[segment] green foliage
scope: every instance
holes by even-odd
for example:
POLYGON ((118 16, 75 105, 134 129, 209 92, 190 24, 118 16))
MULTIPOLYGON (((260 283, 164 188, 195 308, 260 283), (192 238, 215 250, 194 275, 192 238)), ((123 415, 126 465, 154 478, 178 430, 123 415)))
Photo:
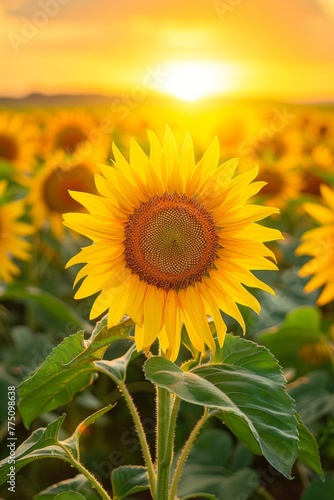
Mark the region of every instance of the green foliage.
MULTIPOLYGON (((258 336, 259 342, 267 347, 279 361, 284 368, 288 368, 293 367, 296 371, 297 375, 305 373, 311 367, 307 363, 307 359, 303 359, 302 350, 303 346, 310 346, 311 350, 318 344, 326 345, 329 340, 328 334, 323 331, 322 318, 319 311, 316 307, 304 306, 291 311, 286 317, 283 323, 278 327, 263 331, 258 336)), ((329 363, 329 357, 326 358, 319 364, 324 364, 329 363)))
POLYGON ((127 368, 132 359, 139 355, 137 351, 135 345, 132 345, 128 351, 122 356, 110 361, 106 360, 95 361, 94 365, 99 371, 108 375, 115 383, 119 385, 120 383, 125 381, 127 368))
MULTIPOLYGON (((64 414, 45 428, 40 428, 34 431, 15 451, 15 469, 16 473, 23 467, 36 460, 46 458, 58 458, 69 462, 68 454, 59 446, 58 437, 59 430, 65 418, 65 414, 64 414)), ((10 470, 10 463, 7 458, 0 462, 0 484, 6 482, 8 474, 10 470)))
MULTIPOLYGON (((40 428, 33 432, 15 451, 15 470, 16 472, 33 461, 45 458, 58 458, 73 464, 79 459, 79 441, 82 431, 112 408, 111 404, 92 415, 79 424, 72 435, 68 439, 61 441, 59 438, 59 432, 65 419, 66 415, 64 414, 45 428, 40 428)), ((0 462, 0 484, 4 483, 7 479, 7 474, 9 473, 11 464, 7 457, 0 462)))
MULTIPOLYGON (((205 365, 185 373, 178 366, 162 357, 153 357, 145 363, 145 372, 148 379, 188 402, 217 410, 221 413, 226 424, 245 445, 249 445, 252 451, 261 452, 274 467, 287 477, 291 479, 291 469, 298 455, 298 423, 292 398, 286 393, 285 380, 275 359, 268 350, 254 343, 228 334, 221 354, 222 364, 205 365)), ((314 467, 319 470, 319 464, 315 463, 314 467)), ((314 444, 313 451, 318 451, 314 444)), ((311 448, 311 440, 307 444, 311 448)))
POLYGON ((19 406, 25 426, 29 427, 32 421, 43 413, 50 411, 71 401, 76 393, 80 392, 93 382, 96 376, 96 368, 92 362, 103 357, 107 348, 114 342, 120 339, 129 338, 128 332, 132 324, 127 320, 121 323, 113 329, 108 329, 104 319, 97 326, 87 341, 84 340, 84 332, 81 331, 64 339, 51 353, 48 357, 32 376, 25 380, 19 387, 19 393, 20 399, 19 406))
POLYGON ((11 300, 17 302, 25 303, 32 306, 38 307, 48 313, 51 322, 61 328, 63 328, 69 324, 74 330, 83 329, 90 327, 88 323, 84 321, 81 317, 77 315, 75 311, 63 301, 59 299, 50 293, 35 286, 19 282, 9 285, 5 288, 0 287, 0 296, 1 300, 11 300))
POLYGON ((136 493, 149 489, 149 481, 147 471, 145 467, 137 466, 123 466, 113 470, 111 476, 111 480, 113 492, 113 500, 120 500, 136 493))
POLYGON ((65 493, 67 492, 72 495, 74 493, 83 495, 84 500, 100 500, 100 496, 91 488, 90 484, 83 474, 79 474, 73 478, 54 484, 50 487, 40 492, 34 496, 34 500, 54 500, 59 493, 65 493))
POLYGON ((327 480, 323 483, 316 479, 303 493, 300 500, 332 500, 334 495, 334 477, 330 477, 325 479, 327 480))
POLYGON ((69 491, 60 493, 55 496, 54 499, 57 500, 87 500, 82 495, 74 491, 70 490, 69 491))
POLYGON ((19 406, 24 425, 28 428, 32 421, 43 413, 50 411, 71 401, 74 395, 91 384, 95 376, 93 366, 89 364, 67 368, 63 367, 77 356, 84 351, 84 333, 81 331, 66 338, 55 348, 44 362, 31 377, 27 379, 20 385, 18 390, 20 398, 19 406))
POLYGON ((296 407, 303 420, 308 426, 318 421, 323 417, 334 412, 334 386, 332 376, 324 370, 316 370, 309 373, 307 377, 303 377, 294 382, 289 389, 290 394, 296 400, 296 407))
POLYGON ((231 465, 233 462, 234 448, 232 438, 227 432, 216 429, 206 429, 199 437, 189 455, 178 489, 178 495, 184 500, 187 498, 196 498, 195 493, 199 497, 216 499, 227 498, 238 498, 238 495, 244 494, 246 499, 254 491, 259 482, 259 479, 255 471, 249 468, 242 467, 237 470, 232 470, 231 465), (205 497, 203 492, 211 494, 211 496, 205 497))

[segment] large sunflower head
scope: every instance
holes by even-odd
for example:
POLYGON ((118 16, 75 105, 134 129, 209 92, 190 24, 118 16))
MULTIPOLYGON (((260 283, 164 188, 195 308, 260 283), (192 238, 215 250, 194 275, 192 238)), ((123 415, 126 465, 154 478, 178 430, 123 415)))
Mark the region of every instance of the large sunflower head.
POLYGON ((75 211, 82 211, 83 207, 70 196, 69 190, 76 190, 91 193, 95 193, 94 175, 97 170, 95 163, 89 158, 82 159, 72 158, 65 155, 65 153, 59 150, 49 157, 44 165, 32 181, 28 201, 31 206, 33 219, 36 227, 39 229, 43 227, 50 227, 55 236, 62 237, 64 230, 62 214, 68 210, 75 211))
POLYGON ((314 218, 320 226, 305 232, 302 236, 302 242, 296 250, 297 255, 307 255, 313 257, 299 270, 299 275, 304 277, 313 275, 305 287, 305 291, 309 293, 323 287, 321 294, 317 300, 317 304, 321 306, 333 301, 334 297, 334 189, 324 184, 319 187, 325 204, 321 205, 316 203, 306 203, 303 205, 306 212, 314 218))
POLYGON ((138 350, 149 348, 158 336, 162 351, 172 360, 176 359, 180 348, 181 328, 184 324, 192 344, 198 351, 204 351, 206 345, 214 351, 215 344, 208 322, 207 315, 214 320, 220 346, 224 341, 226 329, 220 310, 236 319, 245 330, 245 325, 237 304, 247 305, 259 313, 261 305, 244 286, 255 287, 271 292, 270 288, 252 274, 252 270, 275 269, 274 255, 263 243, 282 237, 279 231, 261 226, 256 222, 278 210, 272 208, 246 204, 247 200, 259 191, 265 182, 251 182, 257 174, 257 168, 233 178, 238 161, 231 160, 219 166, 219 144, 217 139, 213 141, 199 162, 195 162, 191 137, 186 135, 180 154, 173 135, 167 127, 162 145, 152 132, 148 132, 150 143, 150 157, 132 140, 130 147, 130 162, 126 161, 117 148, 113 147, 115 161, 113 166, 100 165, 100 173, 95 177, 98 194, 72 193, 73 198, 85 206, 89 213, 72 213, 64 215, 66 225, 91 239, 93 243, 70 260, 67 265, 86 263, 78 274, 75 282, 86 276, 75 296, 79 299, 100 292, 92 307, 90 318, 96 318, 108 309, 108 326, 114 326, 126 313, 136 322, 135 337, 138 350))
POLYGON ((7 183, 1 180, 0 185, 0 260, 1 264, 0 269, 0 282, 11 283, 16 276, 20 274, 20 269, 18 265, 14 260, 18 259, 24 261, 29 260, 31 245, 24 237, 33 234, 33 228, 28 224, 19 220, 24 214, 25 209, 24 200, 19 200, 8 202, 4 201, 4 195, 7 188, 7 183))

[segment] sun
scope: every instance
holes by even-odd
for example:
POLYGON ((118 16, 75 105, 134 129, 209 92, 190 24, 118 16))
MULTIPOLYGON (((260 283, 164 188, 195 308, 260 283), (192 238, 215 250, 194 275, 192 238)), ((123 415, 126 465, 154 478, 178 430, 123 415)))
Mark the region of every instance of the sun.
POLYGON ((185 101, 192 101, 215 94, 224 93, 233 87, 234 73, 233 68, 226 63, 221 63, 213 61, 184 61, 178 62, 166 63, 165 68, 166 76, 160 86, 160 91, 171 95, 185 101))

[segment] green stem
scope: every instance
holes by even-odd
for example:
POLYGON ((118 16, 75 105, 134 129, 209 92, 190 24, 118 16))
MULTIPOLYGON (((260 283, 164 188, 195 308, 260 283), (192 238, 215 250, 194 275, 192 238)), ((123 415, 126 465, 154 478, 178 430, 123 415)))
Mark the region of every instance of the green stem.
POLYGON ((165 388, 157 387, 157 435, 156 439, 157 445, 157 481, 156 494, 154 498, 156 500, 168 500, 169 483, 170 475, 171 458, 173 446, 173 442, 170 444, 169 434, 171 418, 171 395, 165 388))
POLYGON ((169 428, 167 438, 166 450, 165 455, 165 460, 167 461, 168 460, 170 464, 172 463, 174 450, 174 441, 176 422, 179 409, 180 402, 180 398, 176 396, 174 396, 174 400, 170 417, 169 428))
POLYGON ((204 412, 201 418, 197 423, 190 434, 181 452, 174 474, 172 481, 171 487, 170 494, 167 500, 174 500, 176 497, 177 489, 184 465, 187 459, 188 455, 195 440, 199 432, 206 421, 209 417, 209 412, 208 408, 205 408, 204 412))
POLYGON ((275 499, 266 489, 261 486, 258 486, 256 489, 256 491, 263 499, 268 500, 275 500, 275 499))
POLYGON ((149 478, 150 486, 152 495, 155 490, 156 486, 156 478, 153 464, 149 447, 139 414, 130 393, 124 383, 118 383, 119 389, 122 393, 127 404, 133 419, 136 429, 142 450, 143 455, 149 478))
POLYGON ((99 494, 103 500, 112 500, 112 498, 106 491, 101 484, 89 470, 85 468, 85 466, 74 457, 65 446, 61 445, 61 443, 57 444, 65 451, 69 458, 69 462, 80 472, 85 476, 90 483, 96 490, 99 494))

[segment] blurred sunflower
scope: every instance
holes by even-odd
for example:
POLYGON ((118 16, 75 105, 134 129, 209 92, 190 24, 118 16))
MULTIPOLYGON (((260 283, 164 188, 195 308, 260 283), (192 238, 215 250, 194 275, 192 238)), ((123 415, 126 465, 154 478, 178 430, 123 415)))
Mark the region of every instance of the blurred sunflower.
POLYGON ((320 185, 327 182, 330 177, 333 177, 334 149, 334 143, 333 141, 326 144, 320 142, 312 147, 307 153, 305 153, 301 159, 300 166, 300 170, 303 176, 303 192, 313 196, 320 197, 320 185))
POLYGON ((266 185, 262 188, 260 197, 263 201, 263 203, 269 206, 275 206, 280 208, 284 208, 288 202, 298 197, 302 188, 302 176, 299 170, 282 160, 277 162, 261 161, 258 179, 266 182, 266 185))
POLYGON ((315 367, 328 362, 334 360, 334 343, 325 339, 319 340, 321 341, 305 344, 298 349, 298 355, 300 359, 311 365, 315 367))
POLYGON ((95 163, 91 159, 87 158, 78 161, 74 158, 68 157, 64 152, 59 150, 50 157, 32 181, 28 201, 31 206, 32 216, 36 227, 39 229, 45 226, 49 225, 56 237, 61 238, 64 232, 64 227, 62 221, 62 214, 68 210, 79 211, 83 210, 82 206, 70 196, 69 190, 78 190, 92 193, 96 192, 94 181, 94 175, 97 170, 95 163))
POLYGON ((60 149, 71 155, 77 148, 88 140, 90 135, 96 128, 96 122, 90 114, 84 111, 80 110, 78 111, 61 111, 47 122, 47 128, 44 135, 45 145, 44 143, 45 153, 51 152, 60 149))
POLYGON ((4 113, 0 113, 0 160, 12 167, 13 178, 20 182, 25 182, 26 176, 33 171, 38 143, 38 132, 37 128, 26 120, 24 115, 4 113))
POLYGON ((274 162, 283 160, 285 164, 289 164, 291 166, 295 166, 300 157, 302 149, 302 141, 298 132, 289 128, 285 129, 281 132, 277 133, 275 131, 265 127, 258 134, 257 138, 252 145, 252 148, 250 158, 260 162, 265 161, 274 162))
POLYGON ((30 256, 29 251, 32 245, 23 238, 33 233, 33 228, 29 225, 19 220, 25 212, 25 206, 23 200, 19 200, 10 202, 5 202, 3 198, 7 188, 7 183, 4 181, 0 181, 0 260, 1 264, 0 269, 0 282, 9 283, 13 281, 14 277, 20 274, 20 268, 12 259, 29 260, 30 256))
POLYGON ((300 114, 297 125, 302 132, 304 138, 305 146, 307 147, 326 142, 328 140, 332 140, 334 132, 334 119, 332 113, 326 112, 317 112, 312 108, 300 114))
POLYGON ((150 143, 150 159, 133 139, 130 145, 130 162, 126 161, 117 148, 113 147, 115 162, 114 167, 100 165, 101 175, 96 175, 96 185, 100 195, 71 192, 73 198, 87 208, 88 214, 64 214, 65 225, 90 238, 94 244, 84 248, 68 262, 67 266, 79 263, 87 263, 77 274, 75 283, 86 276, 74 298, 78 299, 100 292, 92 307, 90 318, 96 318, 108 309, 108 327, 118 323, 125 313, 136 322, 135 337, 137 349, 148 349, 158 336, 162 350, 170 359, 175 360, 180 348, 182 323, 186 328, 192 345, 202 353, 206 345, 214 352, 215 344, 207 319, 209 314, 214 320, 220 345, 224 342, 226 326, 219 311, 224 312, 236 319, 245 331, 245 323, 236 303, 247 306, 259 313, 261 304, 242 286, 255 287, 273 293, 272 289, 253 275, 252 270, 275 269, 274 255, 263 243, 282 237, 280 231, 261 226, 255 222, 273 213, 278 213, 277 209, 244 204, 264 186, 263 182, 251 182, 257 175, 257 168, 233 178, 238 160, 231 160, 219 166, 219 144, 216 138, 196 165, 194 158, 192 139, 187 134, 180 155, 172 132, 167 128, 162 146, 153 132, 148 131, 150 143))
POLYGON ((305 203, 303 206, 306 212, 318 222, 321 226, 307 231, 301 236, 302 242, 296 250, 296 255, 308 255, 312 257, 299 271, 300 277, 313 276, 304 288, 307 294, 323 286, 324 287, 316 303, 321 306, 326 304, 334 299, 334 190, 324 184, 319 188, 326 206, 314 203, 305 203))

